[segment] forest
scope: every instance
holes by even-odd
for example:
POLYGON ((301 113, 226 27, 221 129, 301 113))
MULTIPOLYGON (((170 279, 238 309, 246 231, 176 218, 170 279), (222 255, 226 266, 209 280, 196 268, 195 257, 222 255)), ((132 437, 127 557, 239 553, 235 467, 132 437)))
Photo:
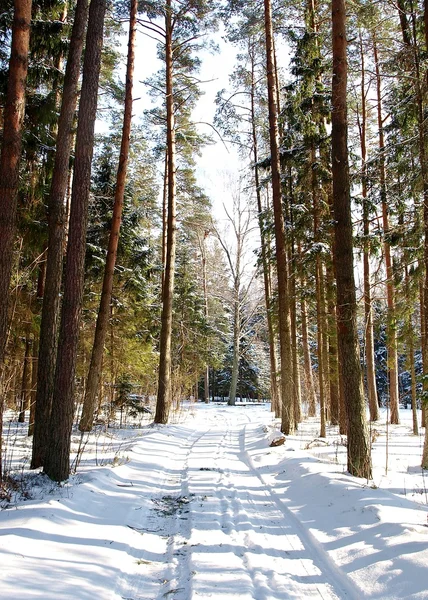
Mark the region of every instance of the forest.
MULTIPOLYGON (((297 0, 147 1, 139 0, 2 0, 0 15, 0 87, 1 109, 0 207, 0 417, 14 410, 32 438, 31 469, 40 469, 58 483, 69 478, 72 431, 83 433, 126 414, 153 413, 154 424, 166 424, 182 400, 238 402, 269 400, 285 436, 297 430, 304 417, 320 416, 320 439, 333 424, 347 437, 347 469, 353 476, 371 478, 369 424, 378 421, 380 407, 386 407, 390 424, 398 424, 400 405, 412 410, 414 435, 426 428, 421 468, 428 469, 428 414, 424 407, 428 391, 428 177, 427 113, 428 101, 428 1, 404 0, 297 0), (216 143, 237 149, 241 168, 222 182, 226 229, 220 225, 198 173, 198 156, 216 143), (201 129, 193 113, 205 92, 201 71, 204 51, 215 51, 219 38, 237 52, 227 87, 217 90, 213 123, 201 129), (159 69, 141 83, 136 48, 148 43, 156 43, 159 69), (146 90, 143 104, 135 99, 136 82, 146 90)), ((7 487, 7 467, 0 461, 0 482, 7 487)))

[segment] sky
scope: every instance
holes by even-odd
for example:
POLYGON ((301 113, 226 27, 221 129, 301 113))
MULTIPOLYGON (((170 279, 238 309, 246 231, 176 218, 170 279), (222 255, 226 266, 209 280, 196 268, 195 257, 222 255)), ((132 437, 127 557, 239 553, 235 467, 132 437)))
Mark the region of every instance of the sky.
MULTIPOLYGON (((222 39, 222 35, 218 33, 212 36, 219 48, 218 52, 214 53, 207 48, 200 55, 202 63, 200 72, 201 88, 204 93, 194 112, 193 117, 202 133, 213 136, 216 143, 203 148, 201 157, 197 157, 197 176, 199 185, 203 188, 212 201, 214 214, 217 219, 224 220, 223 203, 225 199, 224 181, 229 174, 237 175, 242 167, 235 148, 230 144, 223 143, 210 125, 213 121, 215 110, 215 96, 218 91, 229 86, 229 75, 233 68, 236 55, 236 50, 222 39)), ((147 89, 142 82, 156 72, 160 65, 156 55, 156 41, 139 32, 137 41, 136 60, 136 79, 134 91, 134 98, 139 99, 134 102, 135 114, 137 118, 139 113, 151 106, 151 100, 147 93, 147 89)))
MULTIPOLYGON (((427 476, 419 469, 424 434, 411 436, 411 411, 401 410, 401 425, 389 426, 388 456, 384 410, 380 421, 372 426, 374 477, 372 482, 352 477, 346 472, 346 449, 335 428, 329 428, 327 440, 318 438, 319 421, 308 418, 281 446, 271 447, 271 441, 282 437, 269 405, 210 405, 186 404, 173 413, 170 425, 150 426, 148 417, 127 430, 97 428, 85 438, 85 449, 76 474, 59 488, 42 475, 26 471, 32 447, 24 426, 12 419, 8 424, 7 464, 18 471, 18 487, 7 508, 0 511, 0 600, 125 600, 280 600, 321 598, 325 600, 428 600, 428 515, 427 476)), ((71 439, 76 452, 80 437, 75 430, 71 439)))

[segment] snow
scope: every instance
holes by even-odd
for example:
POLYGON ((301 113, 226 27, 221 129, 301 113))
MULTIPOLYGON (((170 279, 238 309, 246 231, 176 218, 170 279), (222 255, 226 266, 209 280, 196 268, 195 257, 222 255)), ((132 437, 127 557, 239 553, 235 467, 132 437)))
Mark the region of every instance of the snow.
MULTIPOLYGON (((21 472, 21 492, 30 499, 14 496, 0 515, 0 599, 153 600, 239 600, 328 599, 428 599, 428 536, 427 475, 419 467, 424 437, 411 435, 411 411, 401 410, 402 425, 389 426, 387 466, 385 413, 372 430, 374 479, 368 482, 346 474, 346 450, 336 430, 330 427, 327 440, 317 438, 319 425, 315 419, 305 421, 294 436, 287 437, 283 446, 269 447, 270 440, 278 436, 278 423, 265 405, 235 406, 190 404, 174 415, 174 423, 164 426, 143 425, 137 429, 98 431, 85 438, 85 449, 76 473, 66 485, 56 486, 43 475, 21 472)), ((17 425, 11 464, 26 463, 30 447, 17 425)))

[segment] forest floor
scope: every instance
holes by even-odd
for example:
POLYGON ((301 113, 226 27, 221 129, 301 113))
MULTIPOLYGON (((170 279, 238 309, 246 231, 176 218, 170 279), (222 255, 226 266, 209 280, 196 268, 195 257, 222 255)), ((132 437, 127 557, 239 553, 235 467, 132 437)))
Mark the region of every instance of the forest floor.
MULTIPOLYGON (((374 479, 368 482, 346 474, 346 449, 335 428, 330 428, 327 440, 317 438, 319 426, 315 418, 304 422, 295 436, 289 436, 282 446, 270 447, 271 440, 278 436, 278 423, 265 405, 236 406, 189 404, 174 414, 173 424, 162 426, 141 425, 133 429, 98 430, 86 437, 77 472, 66 485, 56 486, 40 473, 29 473, 25 467, 30 451, 24 427, 13 422, 5 423, 9 443, 5 464, 22 471, 16 476, 17 490, 4 504, 0 516, 0 599, 5 600, 25 599, 62 600, 205 600, 366 599, 428 599, 428 476, 420 468, 424 429, 420 436, 411 436, 411 411, 401 410, 402 425, 386 427, 385 416, 372 427, 374 479)), ((77 448, 80 436, 73 434, 73 445, 77 448)))

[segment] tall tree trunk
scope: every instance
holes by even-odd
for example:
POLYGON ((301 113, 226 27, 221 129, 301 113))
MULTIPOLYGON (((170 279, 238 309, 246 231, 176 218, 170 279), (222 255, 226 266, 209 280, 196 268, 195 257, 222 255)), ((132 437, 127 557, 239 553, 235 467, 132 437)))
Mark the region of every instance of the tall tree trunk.
POLYGON ((166 93, 167 135, 167 149, 168 159, 167 163, 168 185, 167 245, 164 283, 162 293, 162 306, 158 389, 155 419, 155 423, 167 424, 171 401, 171 371, 172 361, 171 352, 172 318, 176 244, 176 167, 175 162, 176 156, 173 84, 173 55, 172 40, 173 28, 171 14, 171 0, 166 0, 165 27, 166 36, 165 45, 166 93))
POLYGON ((323 351, 325 334, 324 323, 325 299, 324 291, 323 272, 321 257, 317 254, 316 261, 316 289, 317 311, 317 345, 318 367, 319 394, 320 404, 320 437, 326 437, 326 381, 325 377, 327 372, 327 366, 325 363, 325 355, 323 351))
POLYGON ((304 291, 306 288, 306 280, 302 263, 302 252, 301 245, 299 242, 298 247, 298 258, 299 256, 298 271, 300 274, 300 284, 302 291, 300 302, 300 315, 301 325, 302 347, 305 381, 305 386, 307 402, 307 413, 308 417, 316 417, 316 412, 317 398, 315 388, 309 341, 308 330, 307 303, 304 291))
MULTIPOLYGON (((327 370, 324 362, 325 356, 323 350, 325 332, 324 323, 325 304, 322 260, 319 251, 316 255, 315 270, 316 303, 317 337, 318 378, 319 386, 320 414, 320 437, 326 437, 326 376, 327 370)), ((314 145, 312 142, 310 155, 311 165, 311 183, 312 201, 314 242, 316 245, 320 243, 319 226, 320 214, 318 180, 315 166, 316 162, 316 154, 314 145)))
POLYGON ((21 156, 22 130, 25 107, 25 89, 27 76, 31 13, 32 4, 31 0, 14 0, 14 15, 12 27, 12 39, 6 99, 3 115, 3 135, 0 159, 0 367, 3 362, 8 328, 8 305, 9 289, 12 267, 17 202, 19 171, 19 165, 21 156))
POLYGON ((296 276, 295 269, 294 266, 290 278, 290 288, 291 304, 290 308, 291 324, 292 353, 294 393, 294 417, 296 429, 302 420, 301 401, 301 384, 300 367, 298 343, 297 328, 297 311, 296 288, 296 276))
POLYGON ((57 348, 60 304, 60 293, 62 280, 64 243, 68 214, 66 210, 66 199, 70 169, 69 164, 73 138, 73 124, 77 100, 77 88, 80 74, 81 60, 88 14, 88 0, 78 0, 76 7, 66 68, 56 142, 56 151, 49 200, 48 243, 46 273, 40 330, 39 353, 39 363, 36 398, 36 403, 31 468, 37 468, 43 465, 49 434, 57 348))
POLYGON ((49 442, 44 462, 44 470, 49 477, 56 481, 63 481, 69 477, 69 456, 74 407, 74 383, 83 291, 89 192, 94 139, 94 128, 96 115, 104 20, 106 5, 105 0, 91 0, 87 33, 82 86, 76 142, 75 161, 65 274, 64 297, 61 318, 52 407, 49 442))
MULTIPOLYGON (((206 322, 208 322, 209 315, 208 298, 207 274, 206 255, 206 239, 209 235, 209 231, 207 229, 204 233, 203 237, 199 244, 201 253, 202 261, 202 275, 203 285, 204 307, 204 314, 206 322)), ((205 403, 208 404, 210 400, 209 387, 209 366, 208 361, 204 369, 204 393, 203 398, 205 403)), ((209 349, 207 348, 207 354, 209 349)))
POLYGON ((9 290, 12 268, 17 202, 20 157, 21 157, 22 130, 25 108, 25 90, 27 74, 32 0, 14 0, 14 12, 7 92, 3 115, 3 135, 0 159, 0 481, 2 481, 2 428, 5 388, 3 365, 5 353, 8 327, 8 308, 9 290))
POLYGON ((80 431, 90 431, 92 428, 96 403, 96 396, 100 386, 104 348, 107 332, 113 283, 124 198, 130 143, 133 97, 132 98, 135 55, 135 46, 138 0, 131 0, 125 95, 125 101, 121 144, 111 227, 109 238, 100 305, 98 313, 91 359, 85 392, 82 414, 79 426, 80 431))
POLYGON ((332 25, 333 67, 332 90, 332 160, 335 249, 335 266, 337 285, 337 306, 339 361, 342 374, 343 389, 346 405, 348 445, 347 454, 348 469, 351 474, 360 477, 371 478, 370 448, 366 423, 364 398, 356 321, 356 296, 354 276, 352 227, 347 135, 347 97, 346 12, 344 0, 332 0, 332 25))
POLYGON ((363 269, 364 291, 365 325, 364 331, 365 335, 365 351, 366 367, 367 387, 370 415, 370 421, 377 421, 379 418, 379 408, 375 373, 373 319, 370 265, 371 243, 370 245, 369 204, 367 190, 367 155, 366 144, 367 118, 366 95, 365 70, 365 58, 361 35, 360 33, 361 84, 361 122, 359 125, 361 156, 361 166, 362 172, 361 187, 363 210, 363 231, 364 235, 363 250, 363 269))
MULTIPOLYGON (((421 103, 419 102, 419 149, 423 179, 423 187, 424 207, 423 211, 424 225, 424 256, 425 276, 423 294, 423 312, 424 316, 423 320, 424 324, 422 351, 423 356, 424 382, 424 391, 426 392, 428 388, 428 383, 426 383, 426 376, 428 372, 428 177, 426 159, 425 138, 423 125, 425 121, 421 103)), ((423 424, 425 427, 425 433, 423 453, 421 465, 423 469, 428 469, 428 412, 426 403, 425 402, 423 413, 423 424)), ((424 0, 424 4, 425 50, 428 51, 428 0, 424 0)))
POLYGON ((287 215, 290 231, 290 241, 288 245, 288 261, 290 266, 288 291, 290 299, 290 328, 293 376, 293 399, 294 421, 296 429, 301 421, 301 387, 299 361, 297 342, 297 313, 296 286, 297 260, 294 234, 293 211, 294 199, 292 169, 289 165, 288 172, 288 192, 287 215))
POLYGON ((255 60, 254 45, 252 45, 249 51, 249 55, 251 60, 251 89, 250 93, 251 109, 251 124, 253 151, 254 171, 254 179, 256 194, 258 223, 260 235, 264 290, 265 304, 266 309, 269 343, 270 373, 271 407, 276 411, 279 404, 279 398, 277 376, 277 361, 275 337, 272 316, 272 304, 269 273, 270 267, 268 257, 268 245, 263 220, 263 212, 258 163, 258 144, 256 124, 255 103, 255 60))
POLYGON ((292 376, 293 372, 291 340, 290 303, 288 285, 289 283, 284 216, 282 208, 278 127, 278 120, 276 96, 276 86, 274 65, 272 17, 270 0, 264 0, 265 30, 269 120, 269 130, 272 178, 272 188, 275 230, 276 254, 278 284, 279 328, 281 371, 281 403, 282 407, 281 426, 282 433, 291 434, 295 429, 293 393, 293 383, 292 376))
POLYGON ((167 146, 165 150, 164 167, 163 182, 162 205, 162 246, 161 255, 162 267, 161 290, 163 290, 164 283, 165 277, 166 263, 167 249, 167 240, 168 222, 167 218, 168 212, 168 149, 167 146))
POLYGON ((380 187, 382 210, 382 217, 384 233, 384 253, 386 273, 387 307, 387 352, 388 356, 387 365, 389 385, 390 422, 393 424, 399 424, 399 399, 398 376, 398 356, 397 345, 395 295, 394 278, 390 245, 388 239, 390 232, 390 228, 387 201, 385 155, 385 146, 383 128, 381 91, 381 80, 376 38, 374 34, 373 39, 373 46, 376 76, 377 94, 377 117, 379 136, 379 169, 380 187))
MULTIPOLYGON (((411 404, 412 414, 413 434, 418 436, 419 432, 417 410, 417 385, 415 363, 415 352, 413 320, 413 315, 409 310, 406 315, 406 331, 407 353, 407 368, 410 373, 411 381, 411 404)), ((410 279, 408 266, 406 263, 405 268, 405 294, 407 306, 411 306, 412 300, 410 290, 410 279)))

